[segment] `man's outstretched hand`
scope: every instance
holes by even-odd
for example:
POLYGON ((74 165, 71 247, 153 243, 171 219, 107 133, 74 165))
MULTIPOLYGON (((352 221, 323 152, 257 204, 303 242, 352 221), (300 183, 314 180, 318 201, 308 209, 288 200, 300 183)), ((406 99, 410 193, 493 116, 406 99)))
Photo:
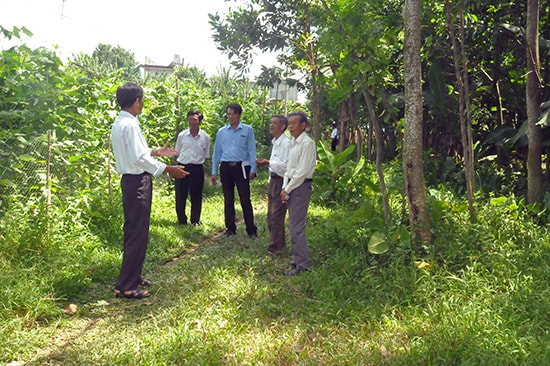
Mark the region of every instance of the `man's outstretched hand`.
POLYGON ((167 142, 163 147, 153 151, 151 156, 161 156, 172 157, 177 156, 179 152, 175 149, 169 148, 169 141, 167 141, 167 142))
POLYGON ((167 165, 165 171, 171 176, 177 179, 181 179, 190 174, 188 171, 184 170, 184 166, 180 165, 167 165))

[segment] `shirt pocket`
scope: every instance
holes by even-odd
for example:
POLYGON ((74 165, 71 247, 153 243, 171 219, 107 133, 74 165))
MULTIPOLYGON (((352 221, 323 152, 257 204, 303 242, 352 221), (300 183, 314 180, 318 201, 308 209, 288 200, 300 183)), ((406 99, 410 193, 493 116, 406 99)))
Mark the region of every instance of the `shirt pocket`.
POLYGON ((246 149, 247 147, 247 135, 243 134, 239 134, 238 138, 237 139, 237 145, 239 148, 246 149))

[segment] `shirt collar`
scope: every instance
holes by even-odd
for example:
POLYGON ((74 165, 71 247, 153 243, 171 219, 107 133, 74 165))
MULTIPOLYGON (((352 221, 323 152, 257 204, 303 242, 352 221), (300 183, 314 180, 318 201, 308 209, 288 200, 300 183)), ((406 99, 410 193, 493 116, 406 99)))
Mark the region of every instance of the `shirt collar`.
MULTIPOLYGON (((186 128, 188 129, 184 130, 184 134, 190 136, 192 136, 190 129, 191 128, 186 128)), ((199 127, 199 129, 198 133, 196 137, 200 136, 202 132, 202 131, 199 127)))
MULTIPOLYGON (((239 123, 236 129, 237 130, 242 129, 242 123, 240 120, 239 123)), ((227 124, 226 127, 227 130, 233 129, 231 127, 231 124, 227 124)))
POLYGON ((278 145, 283 141, 286 136, 283 131, 283 135, 282 133, 278 138, 273 138, 271 142, 272 142, 272 145, 278 145))
POLYGON ((307 134, 304 130, 297 138, 295 138, 293 136, 293 140, 297 143, 301 142, 306 138, 307 134))
POLYGON ((137 117, 130 113, 126 111, 122 110, 120 113, 121 116, 134 118, 137 119, 137 117))

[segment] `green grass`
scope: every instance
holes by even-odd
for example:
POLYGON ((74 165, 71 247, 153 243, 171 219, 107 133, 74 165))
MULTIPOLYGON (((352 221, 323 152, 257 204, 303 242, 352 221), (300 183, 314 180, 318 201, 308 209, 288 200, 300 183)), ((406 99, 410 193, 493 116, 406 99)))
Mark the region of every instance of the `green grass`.
MULTIPOLYGON (((503 217, 503 208, 489 205, 479 210, 479 222, 475 227, 443 219, 435 224, 434 254, 423 259, 431 265, 421 270, 415 264, 415 252, 398 244, 383 256, 373 256, 364 249, 365 229, 340 207, 330 209, 311 204, 308 230, 313 266, 312 271, 295 278, 283 276, 290 260, 288 250, 280 259, 266 257, 267 235, 262 180, 254 183, 254 203, 260 238, 248 239, 241 222, 236 236, 228 238, 219 235, 223 230, 223 204, 219 189, 209 187, 204 206, 203 227, 177 226, 172 193, 155 191, 150 244, 144 272, 154 282, 152 298, 139 301, 122 300, 113 298, 113 284, 118 272, 121 235, 120 213, 114 212, 112 217, 91 220, 86 240, 75 240, 74 244, 83 254, 83 262, 65 270, 68 278, 83 279, 82 273, 94 272, 79 287, 83 292, 74 296, 60 295, 69 282, 54 273, 43 273, 42 283, 34 276, 17 282, 13 276, 24 276, 25 268, 10 276, 14 266, 5 260, 0 261, 2 281, 18 283, 9 296, 27 296, 31 308, 6 311, 0 324, 0 362, 23 361, 28 365, 541 365, 550 363, 550 248, 546 228, 534 226, 526 216, 503 217), (80 309, 75 315, 64 314, 61 309, 73 301, 80 309)), ((450 203, 449 211, 460 205, 450 203)), ((4 311, 11 308, 3 300, 4 311)), ((454 218, 452 211, 443 217, 454 218)), ((74 295, 74 288, 65 292, 74 295)))

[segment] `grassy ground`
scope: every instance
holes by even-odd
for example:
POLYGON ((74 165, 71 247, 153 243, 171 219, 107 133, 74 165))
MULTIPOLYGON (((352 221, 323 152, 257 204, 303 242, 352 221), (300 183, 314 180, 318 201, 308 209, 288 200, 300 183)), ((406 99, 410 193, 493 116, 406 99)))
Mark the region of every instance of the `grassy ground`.
MULTIPOLYGON (((261 183, 257 181, 254 199, 260 238, 252 240, 246 236, 243 224, 239 225, 238 235, 228 238, 220 236, 223 231, 222 201, 218 192, 213 192, 205 201, 203 227, 176 226, 172 196, 155 193, 150 246, 145 268, 146 277, 154 282, 151 297, 142 301, 114 299, 111 281, 99 281, 91 284, 90 291, 78 300, 59 301, 59 316, 42 320, 15 317, 1 325, 4 343, 0 348, 0 363, 32 365, 537 365, 550 364, 550 291, 547 286, 550 275, 548 238, 523 227, 524 232, 508 228, 520 237, 521 249, 511 242, 506 250, 500 250, 501 244, 480 250, 477 258, 465 253, 450 259, 450 254, 422 269, 407 256, 375 257, 363 250, 365 243, 345 243, 339 229, 351 226, 342 212, 313 205, 310 210, 308 233, 312 252, 313 270, 293 279, 283 275, 290 261, 288 252, 276 259, 266 257, 267 233, 261 183), (77 312, 64 314, 60 309, 72 302, 79 307, 77 312)), ((439 240, 454 240, 434 245, 463 246, 468 239, 449 229, 439 240)), ((492 239, 484 236, 481 246, 492 239)), ((478 232, 480 238, 489 232, 478 232)), ((503 228, 499 235, 508 235, 503 228)))

